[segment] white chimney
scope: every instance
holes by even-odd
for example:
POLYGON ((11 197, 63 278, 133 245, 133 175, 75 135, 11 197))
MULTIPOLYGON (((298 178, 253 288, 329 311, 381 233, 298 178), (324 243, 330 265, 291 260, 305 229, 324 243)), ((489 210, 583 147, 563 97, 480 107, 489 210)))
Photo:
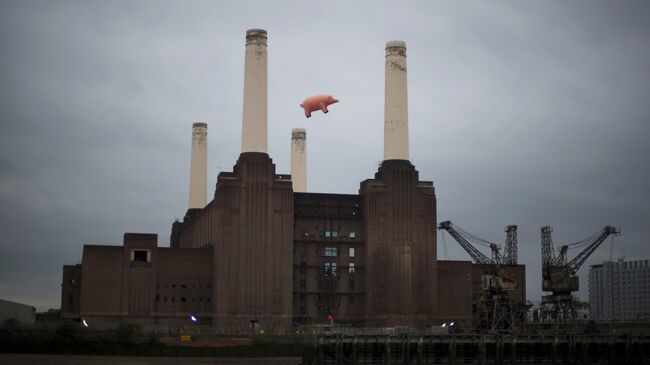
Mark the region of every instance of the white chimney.
POLYGON ((404 41, 391 41, 386 43, 385 72, 385 120, 384 143, 384 160, 409 160, 408 129, 407 81, 406 54, 406 46, 404 41))
POLYGON ((190 176, 189 203, 189 208, 204 208, 207 203, 207 123, 194 123, 192 133, 191 165, 190 176))
POLYGON ((267 34, 266 30, 258 29, 249 29, 246 34, 244 90, 243 104, 242 143, 241 152, 260 152, 267 153, 267 34))
POLYGON ((306 182, 306 131, 304 128, 292 128, 291 149, 291 175, 293 186, 293 192, 306 192, 307 183, 306 182))

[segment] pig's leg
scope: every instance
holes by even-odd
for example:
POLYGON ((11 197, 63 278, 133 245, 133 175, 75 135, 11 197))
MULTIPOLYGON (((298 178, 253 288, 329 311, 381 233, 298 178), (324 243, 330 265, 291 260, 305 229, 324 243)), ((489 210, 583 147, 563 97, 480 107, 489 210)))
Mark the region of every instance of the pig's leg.
POLYGON ((323 112, 324 113, 328 113, 327 105, 323 104, 320 105, 321 108, 320 108, 323 112))

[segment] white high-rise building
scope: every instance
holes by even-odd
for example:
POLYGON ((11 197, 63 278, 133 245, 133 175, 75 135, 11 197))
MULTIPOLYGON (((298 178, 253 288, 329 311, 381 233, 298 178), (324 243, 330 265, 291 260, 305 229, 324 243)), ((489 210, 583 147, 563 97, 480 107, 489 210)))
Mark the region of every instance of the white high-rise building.
POLYGON ((650 319, 650 260, 625 261, 622 259, 617 262, 605 262, 601 264, 591 266, 589 273, 590 318, 596 320, 627 320, 650 319))

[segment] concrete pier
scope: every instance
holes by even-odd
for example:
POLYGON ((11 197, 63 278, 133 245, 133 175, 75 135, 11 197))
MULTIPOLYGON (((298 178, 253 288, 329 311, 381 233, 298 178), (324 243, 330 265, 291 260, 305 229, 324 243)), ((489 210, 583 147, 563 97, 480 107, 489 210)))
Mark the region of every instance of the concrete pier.
POLYGON ((483 335, 466 334, 458 335, 399 336, 391 335, 346 335, 338 334, 330 336, 322 336, 315 339, 312 362, 306 361, 305 364, 391 364, 395 365, 444 363, 451 364, 473 363, 478 364, 517 364, 521 363, 536 364, 641 364, 650 363, 650 336, 614 335, 532 335, 493 334, 483 335))

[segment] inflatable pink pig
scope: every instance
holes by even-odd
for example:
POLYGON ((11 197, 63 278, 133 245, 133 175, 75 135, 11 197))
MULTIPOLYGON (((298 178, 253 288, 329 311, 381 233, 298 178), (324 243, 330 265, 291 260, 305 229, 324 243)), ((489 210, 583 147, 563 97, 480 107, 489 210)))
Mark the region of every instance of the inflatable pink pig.
POLYGON ((307 118, 311 117, 312 111, 321 110, 325 113, 329 113, 328 112, 327 106, 338 102, 339 100, 335 98, 331 95, 320 94, 318 95, 314 95, 307 98, 300 105, 304 110, 307 118))

